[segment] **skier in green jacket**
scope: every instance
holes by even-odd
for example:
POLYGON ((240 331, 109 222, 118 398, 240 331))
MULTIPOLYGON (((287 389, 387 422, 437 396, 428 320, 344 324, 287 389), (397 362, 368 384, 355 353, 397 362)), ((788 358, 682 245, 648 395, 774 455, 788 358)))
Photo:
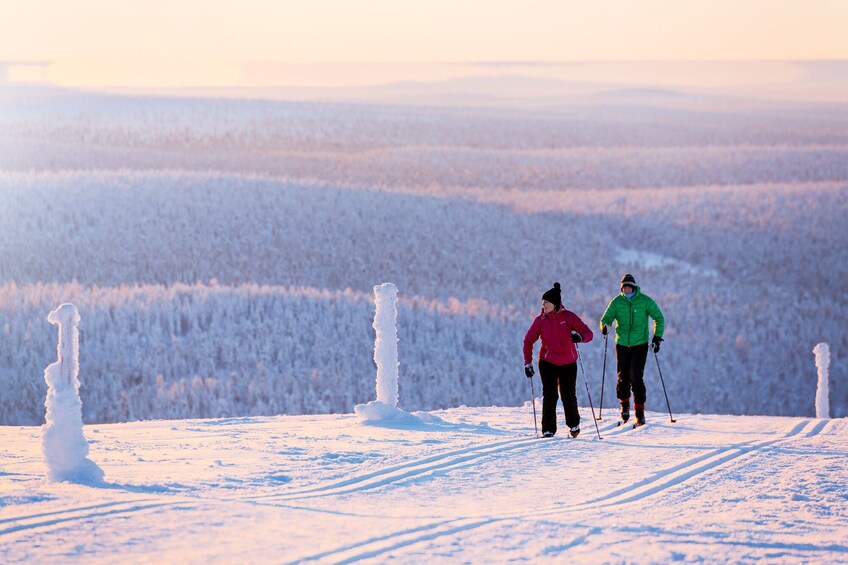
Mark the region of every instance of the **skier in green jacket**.
POLYGON ((646 391, 643 378, 648 349, 649 336, 648 317, 654 319, 654 334, 650 344, 651 351, 659 352, 665 324, 663 315, 655 301, 648 296, 642 293, 633 276, 628 273, 623 276, 620 283, 621 294, 611 300, 600 321, 602 335, 608 335, 608 325, 616 321, 615 331, 617 372, 618 377, 616 393, 621 405, 621 421, 628 422, 630 414, 630 397, 632 388, 637 426, 645 423, 644 409, 646 398, 646 391))

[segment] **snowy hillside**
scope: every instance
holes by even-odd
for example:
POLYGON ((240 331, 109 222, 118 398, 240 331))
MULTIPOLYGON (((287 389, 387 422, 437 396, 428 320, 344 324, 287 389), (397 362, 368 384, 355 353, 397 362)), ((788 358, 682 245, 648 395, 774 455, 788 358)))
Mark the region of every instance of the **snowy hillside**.
MULTIPOLYGON (((721 96, 669 96, 668 91, 624 88, 597 98, 553 98, 541 106, 437 106, 120 96, 64 90, 0 87, 0 384, 0 425, 35 425, 43 422, 44 368, 55 359, 56 335, 45 316, 59 304, 70 301, 80 306, 80 356, 84 422, 93 423, 188 417, 197 418, 349 412, 353 404, 369 401, 373 386, 373 285, 390 281, 399 287, 400 398, 410 410, 518 404, 524 400, 521 343, 545 289, 561 280, 566 304, 594 329, 622 274, 630 271, 665 312, 667 327, 661 355, 675 408, 685 412, 813 416, 816 379, 812 350, 820 341, 831 344, 831 414, 848 416, 848 325, 844 321, 844 281, 848 276, 848 108, 844 105, 765 101, 721 96)), ((599 339, 583 348, 592 394, 600 397, 603 342, 599 339)), ((656 368, 648 366, 649 409, 660 409, 656 368)), ((605 397, 613 398, 614 379, 608 369, 605 397)))
POLYGON ((379 563, 632 562, 639 563, 708 562, 839 563, 848 560, 848 421, 804 418, 679 415, 673 425, 663 413, 651 412, 644 428, 617 427, 611 410, 599 424, 604 440, 597 440, 587 406, 581 409, 584 432, 576 439, 534 439, 530 404, 512 408, 458 408, 417 415, 416 419, 365 425, 352 414, 144 422, 87 426, 91 459, 106 472, 103 484, 49 483, 40 453, 41 429, 34 427, 0 427, 0 554, 3 563, 159 563, 260 562, 379 563))

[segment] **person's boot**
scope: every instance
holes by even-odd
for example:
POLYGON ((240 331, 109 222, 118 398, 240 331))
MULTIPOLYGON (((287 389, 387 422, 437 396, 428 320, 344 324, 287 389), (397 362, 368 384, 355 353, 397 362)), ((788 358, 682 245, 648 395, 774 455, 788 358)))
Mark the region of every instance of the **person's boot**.
POLYGON ((621 402, 621 406, 620 417, 622 423, 626 423, 629 419, 630 415, 630 408, 629 401, 625 402, 621 402))
POLYGON ((572 438, 576 438, 579 434, 580 433, 580 429, 579 425, 570 429, 570 434, 572 438))
POLYGON ((639 426, 645 424, 645 419, 644 406, 636 406, 635 409, 636 420, 635 425, 639 426))

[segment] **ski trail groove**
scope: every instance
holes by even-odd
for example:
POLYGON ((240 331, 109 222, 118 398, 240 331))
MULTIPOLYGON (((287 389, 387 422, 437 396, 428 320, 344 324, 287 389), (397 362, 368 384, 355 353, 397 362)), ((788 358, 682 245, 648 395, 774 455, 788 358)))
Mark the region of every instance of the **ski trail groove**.
POLYGON ((436 523, 371 539, 319 554, 301 558, 292 563, 308 561, 324 562, 338 564, 347 564, 375 557, 394 550, 446 536, 454 535, 499 521, 498 519, 459 519, 436 523))
MULTIPOLYGON (((596 509, 638 501, 683 483, 700 474, 715 469, 728 462, 774 444, 789 440, 798 436, 808 428, 813 421, 803 419, 782 436, 774 439, 741 442, 680 463, 655 475, 591 501, 570 506, 518 514, 513 513, 507 514, 469 517, 455 520, 441 521, 377 538, 373 538, 308 557, 301 558, 297 561, 316 561, 330 558, 329 563, 351 563, 364 559, 373 558, 393 550, 442 537, 454 535, 498 522, 540 517, 596 509)), ((814 424, 804 437, 811 437, 820 433, 828 423, 824 421, 814 424)))
POLYGON ((413 477, 456 468, 480 458, 538 444, 539 440, 532 438, 471 447, 434 456, 410 463, 390 467, 330 485, 292 493, 263 497, 278 501, 294 500, 343 494, 372 489, 413 477))
MULTIPOLYGON (((363 475, 328 485, 284 494, 263 495, 252 498, 265 498, 275 501, 283 501, 343 494, 375 488, 413 477, 461 467, 476 459, 487 456, 498 454, 528 446, 543 445, 546 439, 533 437, 531 438, 522 438, 468 447, 431 456, 420 460, 385 468, 363 475)), ((237 500, 250 500, 247 498, 241 498, 237 500)))
POLYGON ((138 499, 126 501, 117 501, 80 507, 75 507, 66 509, 14 517, 0 519, 0 524, 4 524, 10 522, 15 522, 65 514, 106 508, 115 506, 135 503, 138 504, 150 502, 154 502, 158 499, 138 499))
MULTIPOLYGON (((115 503, 91 508, 102 508, 93 512, 85 512, 74 515, 30 521, 34 517, 26 517, 6 520, 9 522, 20 522, 0 530, 0 539, 12 534, 24 532, 28 533, 34 530, 39 530, 46 527, 49 531, 54 530, 53 526, 69 523, 80 522, 87 519, 128 514, 133 514, 166 506, 172 506, 174 502, 153 502, 145 504, 141 504, 136 501, 122 503, 115 503), (124 508, 113 508, 118 505, 127 506, 124 508), (113 507, 106 509, 107 505, 113 507)), ((75 510, 60 512, 50 514, 69 514, 75 510)), ((41 515, 43 518, 49 514, 41 515)))
POLYGON ((815 425, 811 431, 807 433, 806 437, 813 437, 821 433, 832 421, 828 419, 820 421, 815 425))
MULTIPOLYGON (((781 437, 765 440, 741 442, 730 446, 720 448, 710 453, 698 456, 661 471, 652 476, 593 500, 567 507, 525 514, 521 517, 535 517, 618 505, 638 501, 678 485, 696 476, 714 469, 728 462, 745 455, 753 453, 777 443, 789 440, 799 435, 812 423, 808 420, 803 420, 781 437)), ((806 437, 819 433, 824 426, 815 425, 806 437)))

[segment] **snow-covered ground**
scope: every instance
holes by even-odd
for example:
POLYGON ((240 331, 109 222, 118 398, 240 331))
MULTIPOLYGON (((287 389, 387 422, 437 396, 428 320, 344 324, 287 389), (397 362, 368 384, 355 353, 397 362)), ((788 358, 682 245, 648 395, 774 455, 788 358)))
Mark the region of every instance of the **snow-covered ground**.
POLYGON ((41 427, 0 427, 0 559, 5 563, 174 563, 397 562, 401 563, 602 562, 665 563, 674 561, 721 563, 750 561, 832 563, 848 561, 848 420, 754 416, 678 415, 672 425, 667 414, 649 411, 645 428, 616 427, 613 410, 606 408, 597 440, 588 407, 582 408, 583 431, 579 438, 535 439, 530 404, 521 407, 459 408, 423 413, 399 423, 363 423, 353 414, 143 422, 85 426, 91 458, 105 473, 104 484, 49 483, 41 453, 41 427))

